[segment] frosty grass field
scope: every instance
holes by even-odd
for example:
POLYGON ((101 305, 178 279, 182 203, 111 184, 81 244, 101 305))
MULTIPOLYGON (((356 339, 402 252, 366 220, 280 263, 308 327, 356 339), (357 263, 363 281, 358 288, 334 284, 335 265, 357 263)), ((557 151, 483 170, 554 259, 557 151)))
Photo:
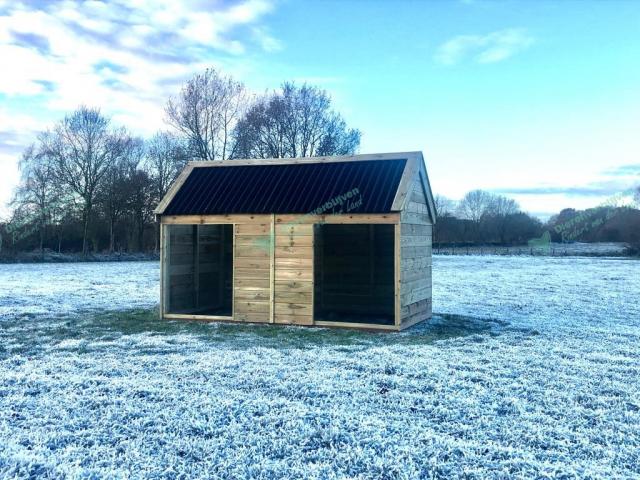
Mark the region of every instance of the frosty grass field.
POLYGON ((640 262, 620 258, 436 257, 434 261, 434 320, 400 334, 379 334, 318 329, 157 321, 156 315, 158 264, 154 263, 0 265, 0 477, 305 478, 636 478, 640 477, 640 262))

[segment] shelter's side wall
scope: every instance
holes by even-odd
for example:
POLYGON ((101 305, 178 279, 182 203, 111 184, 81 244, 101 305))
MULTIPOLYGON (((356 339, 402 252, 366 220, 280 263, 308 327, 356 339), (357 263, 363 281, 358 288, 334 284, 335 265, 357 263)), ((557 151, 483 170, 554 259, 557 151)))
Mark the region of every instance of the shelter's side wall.
POLYGON ((432 313, 432 223, 428 208, 426 199, 420 179, 416 178, 405 208, 401 214, 401 230, 400 234, 401 250, 400 286, 401 300, 400 308, 401 328, 405 328, 413 324, 431 317, 432 313))
POLYGON ((269 322, 271 315, 271 227, 270 223, 235 224, 234 255, 234 319, 239 321, 254 322, 269 322))
POLYGON ((274 276, 274 322, 278 323, 302 325, 313 325, 313 244, 314 240, 312 223, 303 223, 305 219, 302 215, 298 220, 288 221, 276 217, 275 221, 274 276))

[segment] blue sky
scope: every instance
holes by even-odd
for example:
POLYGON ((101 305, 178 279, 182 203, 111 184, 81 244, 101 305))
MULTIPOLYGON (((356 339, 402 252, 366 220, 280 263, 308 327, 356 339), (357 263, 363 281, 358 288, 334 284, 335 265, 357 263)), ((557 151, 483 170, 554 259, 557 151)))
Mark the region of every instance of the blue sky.
POLYGON ((373 1, 309 2, 254 0, 235 2, 198 1, 22 2, 0 0, 0 56, 4 68, 0 78, 0 205, 7 201, 18 179, 17 164, 21 149, 46 127, 80 104, 97 105, 116 122, 144 136, 165 128, 163 106, 189 75, 213 65, 245 82, 255 92, 277 87, 284 80, 308 81, 326 88, 349 123, 363 130, 361 153, 415 150, 424 151, 434 191, 455 199, 476 187, 502 193, 516 199, 527 210, 543 217, 564 207, 593 207, 640 181, 640 2, 493 2, 473 1, 391 2, 373 1))

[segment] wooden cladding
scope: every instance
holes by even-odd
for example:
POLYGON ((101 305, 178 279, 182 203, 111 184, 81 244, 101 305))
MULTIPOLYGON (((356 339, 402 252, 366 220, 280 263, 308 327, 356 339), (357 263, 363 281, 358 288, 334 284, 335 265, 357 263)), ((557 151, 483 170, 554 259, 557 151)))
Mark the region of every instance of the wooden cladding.
MULTIPOLYGON (((419 186, 414 184, 407 195, 407 207, 402 213, 380 214, 310 216, 306 215, 230 215, 162 217, 163 283, 168 287, 163 290, 162 309, 164 317, 300 325, 338 326, 387 330, 400 330, 431 316, 431 249, 432 227, 419 186), (207 225, 225 225, 232 233, 226 241, 230 250, 228 262, 232 263, 232 277, 229 281, 232 311, 228 316, 201 314, 198 309, 179 304, 188 300, 183 295, 190 292, 209 292, 201 287, 198 291, 192 284, 192 278, 208 282, 221 276, 220 249, 216 230, 206 230, 207 225), (386 302, 385 313, 392 316, 392 323, 359 323, 328 315, 316 318, 317 302, 328 302, 336 308, 350 304, 354 315, 366 315, 369 308, 373 309, 386 298, 391 298, 392 311, 386 302), (318 257, 318 233, 322 224, 344 224, 344 229, 327 229, 343 237, 336 240, 349 258, 333 258, 325 248, 323 258, 318 257), (318 294, 317 261, 322 261, 322 295, 318 294), (392 283, 377 281, 378 274, 393 279, 392 283), (355 261, 370 251, 375 253, 366 261, 355 261), (193 232, 198 231, 197 248, 193 245, 193 232), (366 230, 378 232, 373 236, 361 234, 366 230), (378 255, 384 255, 388 262, 379 262, 378 255), (171 304, 181 308, 166 309, 171 304), (332 276, 338 276, 332 285, 332 276)), ((210 302, 206 305, 210 310, 214 305, 210 302)), ((218 285, 214 291, 223 292, 218 285)))
POLYGON ((272 251, 271 222, 267 223, 247 224, 235 224, 234 229, 234 319, 241 321, 267 323, 271 321, 272 313, 272 291, 271 287, 272 271, 271 255, 272 251))
POLYGON ((314 247, 313 224, 293 223, 276 223, 274 216, 275 245, 274 250, 274 322, 280 324, 313 325, 313 263, 314 247))
POLYGON ((422 178, 417 176, 408 192, 408 200, 404 210, 401 215, 401 219, 399 244, 401 263, 399 275, 400 289, 400 328, 406 328, 432 316, 432 223, 430 213, 429 201, 426 195, 426 187, 422 178))

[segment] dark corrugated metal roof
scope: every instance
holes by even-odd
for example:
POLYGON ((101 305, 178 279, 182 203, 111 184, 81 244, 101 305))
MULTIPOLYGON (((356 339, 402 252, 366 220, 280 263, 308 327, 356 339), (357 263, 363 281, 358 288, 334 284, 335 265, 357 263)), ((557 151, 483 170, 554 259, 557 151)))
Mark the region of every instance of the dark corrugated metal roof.
POLYGON ((406 159, 391 160, 371 160, 340 162, 283 164, 232 165, 194 168, 164 211, 165 215, 261 214, 312 213, 320 214, 339 213, 389 213, 406 164, 406 159))

